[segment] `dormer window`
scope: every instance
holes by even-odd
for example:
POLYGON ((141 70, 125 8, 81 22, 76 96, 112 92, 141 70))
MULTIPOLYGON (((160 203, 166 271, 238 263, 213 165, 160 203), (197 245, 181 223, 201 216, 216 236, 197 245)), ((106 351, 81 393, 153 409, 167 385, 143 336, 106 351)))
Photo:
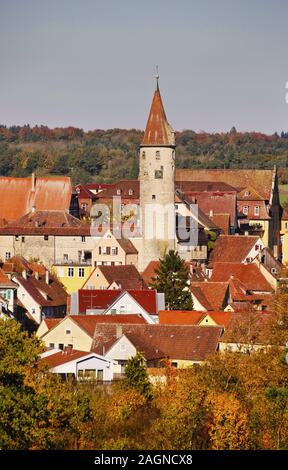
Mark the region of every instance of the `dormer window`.
POLYGON ((117 189, 117 195, 121 195, 121 189, 117 189))
POLYGON ((129 189, 128 193, 130 196, 133 195, 133 190, 131 189, 129 189))
POLYGON ((246 197, 250 196, 250 192, 249 191, 245 191, 245 194, 244 192, 245 197, 246 197))
POLYGON ((155 156, 157 161, 158 160, 160 159, 160 151, 156 151, 155 156))

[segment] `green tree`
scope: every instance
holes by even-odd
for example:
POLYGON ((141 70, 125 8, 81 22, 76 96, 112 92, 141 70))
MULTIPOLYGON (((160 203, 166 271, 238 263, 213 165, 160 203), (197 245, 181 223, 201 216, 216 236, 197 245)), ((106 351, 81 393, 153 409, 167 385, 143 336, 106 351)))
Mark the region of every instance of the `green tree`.
POLYGON ((153 398, 153 392, 151 383, 150 383, 145 364, 144 356, 138 351, 137 354, 129 359, 125 368, 125 385, 134 388, 149 401, 153 398))
POLYGON ((6 320, 0 319, 0 449, 40 449, 77 447, 77 442, 81 433, 81 426, 90 419, 89 399, 81 389, 77 389, 73 383, 63 383, 58 376, 49 372, 39 359, 39 354, 43 351, 43 347, 35 335, 29 336, 27 332, 22 331, 19 323, 13 320, 6 320))
POLYGON ((161 293, 162 291, 165 295, 166 308, 173 310, 193 310, 193 302, 190 289, 189 288, 189 274, 184 262, 176 251, 170 250, 160 261, 160 265, 158 269, 155 270, 156 276, 152 278, 151 286, 161 293))

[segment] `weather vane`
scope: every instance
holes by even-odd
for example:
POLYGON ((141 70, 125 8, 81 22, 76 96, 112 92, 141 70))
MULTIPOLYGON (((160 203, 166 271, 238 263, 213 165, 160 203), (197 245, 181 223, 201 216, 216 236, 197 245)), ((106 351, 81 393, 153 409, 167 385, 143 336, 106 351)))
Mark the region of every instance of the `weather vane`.
POLYGON ((156 74, 155 79, 156 77, 157 90, 158 88, 159 74, 159 68, 157 64, 156 67, 156 74))

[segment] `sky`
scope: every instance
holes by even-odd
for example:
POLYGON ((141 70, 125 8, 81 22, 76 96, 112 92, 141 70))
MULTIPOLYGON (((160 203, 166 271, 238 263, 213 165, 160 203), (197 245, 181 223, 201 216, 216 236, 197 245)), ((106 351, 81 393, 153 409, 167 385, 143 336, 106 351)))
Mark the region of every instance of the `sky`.
POLYGON ((76 126, 85 129, 131 128, 144 129, 155 87, 155 65, 159 64, 160 88, 169 122, 177 130, 192 129, 196 131, 218 132, 229 131, 233 125, 240 131, 258 131, 269 133, 288 131, 288 104, 285 100, 288 83, 288 0, 64 0, 0 0, 0 123, 5 125, 42 124, 51 127, 76 126))

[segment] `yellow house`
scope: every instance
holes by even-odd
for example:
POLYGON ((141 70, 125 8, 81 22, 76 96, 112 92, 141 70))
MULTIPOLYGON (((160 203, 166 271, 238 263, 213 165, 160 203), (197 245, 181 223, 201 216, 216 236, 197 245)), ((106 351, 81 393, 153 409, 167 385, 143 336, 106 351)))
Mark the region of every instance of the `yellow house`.
POLYGON ((143 324, 145 321, 142 316, 135 314, 121 314, 117 315, 98 314, 94 315, 68 315, 64 318, 60 319, 44 319, 39 326, 36 335, 44 342, 46 347, 50 349, 62 349, 69 347, 75 350, 86 351, 90 351, 92 346, 95 329, 98 324, 104 324, 109 328, 110 325, 123 324, 143 324))
POLYGON ((285 266, 288 262, 288 213, 284 210, 282 215, 281 224, 281 233, 280 231, 282 246, 282 261, 285 266))
POLYGON ((67 263, 67 264, 63 262, 62 264, 55 264, 52 266, 52 270, 60 281, 64 286, 68 293, 69 294, 78 290, 82 288, 82 287, 86 282, 90 275, 92 271, 92 264, 74 263, 67 263))

